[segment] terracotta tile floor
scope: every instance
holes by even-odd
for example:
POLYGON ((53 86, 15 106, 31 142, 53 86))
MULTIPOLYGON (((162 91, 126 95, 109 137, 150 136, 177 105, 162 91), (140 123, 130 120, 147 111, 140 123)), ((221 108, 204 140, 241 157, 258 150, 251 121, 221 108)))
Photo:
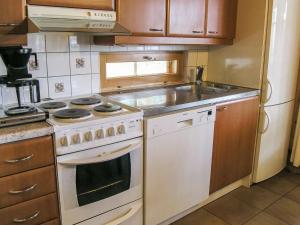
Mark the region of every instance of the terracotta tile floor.
POLYGON ((296 175, 285 171, 270 179, 259 184, 253 185, 250 189, 248 188, 242 187, 211 203, 191 214, 172 224, 173 225, 300 225, 300 175, 296 175))

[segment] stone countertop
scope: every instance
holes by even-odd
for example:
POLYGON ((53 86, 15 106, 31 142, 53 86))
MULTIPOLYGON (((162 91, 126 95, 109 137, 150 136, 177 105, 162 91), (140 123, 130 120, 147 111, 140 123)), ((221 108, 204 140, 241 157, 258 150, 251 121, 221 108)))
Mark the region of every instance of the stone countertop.
POLYGON ((49 135, 53 133, 53 129, 51 125, 50 125, 46 122, 36 122, 34 123, 26 124, 9 127, 4 128, 0 128, 0 144, 3 144, 18 141, 49 135))
POLYGON ((144 116, 147 117, 156 116, 161 114, 168 113, 179 110, 187 109, 191 108, 217 104, 260 95, 260 90, 228 85, 232 89, 215 91, 206 87, 207 85, 216 83, 203 82, 202 84, 185 84, 140 90, 132 90, 119 93, 115 92, 101 94, 118 102, 144 110, 144 116))

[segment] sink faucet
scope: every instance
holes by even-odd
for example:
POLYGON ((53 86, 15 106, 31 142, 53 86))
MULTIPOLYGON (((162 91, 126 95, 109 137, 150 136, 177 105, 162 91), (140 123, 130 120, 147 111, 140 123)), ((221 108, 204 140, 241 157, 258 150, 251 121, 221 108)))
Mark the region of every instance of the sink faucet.
POLYGON ((202 83, 203 81, 203 77, 204 67, 203 66, 199 66, 198 68, 197 66, 197 73, 196 82, 198 83, 202 83))

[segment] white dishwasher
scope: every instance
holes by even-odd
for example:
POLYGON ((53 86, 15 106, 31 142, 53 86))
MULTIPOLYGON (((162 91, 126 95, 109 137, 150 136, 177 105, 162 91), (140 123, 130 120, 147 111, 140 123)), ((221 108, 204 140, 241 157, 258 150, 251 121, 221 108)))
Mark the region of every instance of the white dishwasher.
POLYGON ((163 116, 148 118, 145 119, 145 204, 144 208, 145 218, 145 225, 156 225, 165 221, 198 204, 208 198, 209 191, 212 155, 213 138, 216 109, 215 105, 176 113, 163 116))

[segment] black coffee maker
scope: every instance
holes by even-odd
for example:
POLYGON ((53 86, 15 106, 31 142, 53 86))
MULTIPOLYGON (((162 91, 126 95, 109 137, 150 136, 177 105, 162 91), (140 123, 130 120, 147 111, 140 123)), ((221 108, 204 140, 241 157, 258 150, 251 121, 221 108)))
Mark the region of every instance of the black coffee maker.
POLYGON ((34 105, 34 103, 40 102, 40 94, 39 81, 36 79, 32 79, 32 75, 28 73, 28 67, 27 65, 32 54, 35 58, 35 62, 37 66, 38 65, 36 53, 32 53, 32 49, 27 48, 23 48, 18 46, 19 47, 10 47, 0 48, 0 54, 7 69, 7 76, 0 76, 0 84, 1 84, 8 88, 15 88, 16 96, 16 101, 17 105, 12 107, 7 107, 5 110, 5 114, 9 116, 13 116, 31 113, 36 112, 37 109, 34 105), (29 87, 29 94, 30 104, 26 104, 22 102, 21 91, 25 87, 29 87))

